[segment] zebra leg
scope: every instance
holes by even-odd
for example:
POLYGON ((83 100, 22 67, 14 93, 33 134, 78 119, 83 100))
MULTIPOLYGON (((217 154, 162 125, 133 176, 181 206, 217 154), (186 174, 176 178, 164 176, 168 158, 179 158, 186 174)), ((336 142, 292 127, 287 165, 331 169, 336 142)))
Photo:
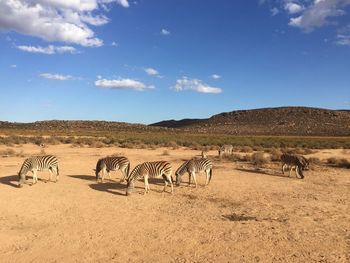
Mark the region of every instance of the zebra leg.
MULTIPOLYGON (((47 181, 51 181, 53 172, 52 169, 52 167, 50 167, 49 170, 49 180, 47 181)), ((47 182, 46 180, 45 183, 47 182)))
POLYGON ((124 169, 120 172, 122 172, 122 179, 121 177, 120 182, 124 182, 127 177, 126 170, 127 169, 124 169))
POLYGON ((188 186, 190 186, 191 182, 191 173, 189 173, 189 179, 188 186))
POLYGON ((106 172, 106 168, 103 168, 101 172, 102 172, 102 179, 101 180, 103 184, 104 181, 104 177, 106 172))
POLYGON ((58 182, 59 178, 59 169, 57 165, 55 168, 55 183, 58 182))
POLYGON ((290 166, 289 175, 289 177, 291 177, 291 173, 293 168, 293 166, 290 166))
POLYGON ((107 174, 109 179, 111 179, 110 170, 107 170, 107 174))
POLYGON ((282 166, 282 172, 284 176, 284 169, 286 165, 285 162, 282 166))
POLYGON ((205 170, 206 174, 206 181, 205 186, 209 184, 209 179, 210 173, 209 175, 209 170, 205 170))
POLYGON ((192 174, 193 175, 193 179, 195 184, 195 188, 197 188, 197 183, 195 173, 194 171, 192 174))
POLYGON ((36 184, 38 179, 37 178, 37 171, 33 171, 33 184, 36 184))
POLYGON ((148 177, 146 176, 144 176, 144 186, 145 184, 144 194, 147 194, 149 191, 150 190, 148 181, 148 177))
POLYGON ((163 179, 166 179, 170 184, 171 190, 171 194, 173 194, 173 184, 171 175, 167 176, 163 179))

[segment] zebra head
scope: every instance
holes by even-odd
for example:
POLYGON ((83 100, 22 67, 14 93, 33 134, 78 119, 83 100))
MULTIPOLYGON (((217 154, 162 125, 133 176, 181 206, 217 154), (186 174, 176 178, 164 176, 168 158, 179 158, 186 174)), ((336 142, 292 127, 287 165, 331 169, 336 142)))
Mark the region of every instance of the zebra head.
POLYGON ((126 191, 126 195, 128 195, 133 192, 134 188, 134 181, 139 177, 139 173, 141 166, 141 164, 139 164, 132 170, 127 179, 126 191))
POLYGON ((175 173, 176 177, 176 185, 179 186, 181 182, 181 174, 177 172, 175 173))
POLYGON ((184 173, 186 172, 187 166, 189 162, 190 161, 186 161, 176 170, 175 174, 176 178, 176 185, 179 186, 181 182, 181 178, 184 173))

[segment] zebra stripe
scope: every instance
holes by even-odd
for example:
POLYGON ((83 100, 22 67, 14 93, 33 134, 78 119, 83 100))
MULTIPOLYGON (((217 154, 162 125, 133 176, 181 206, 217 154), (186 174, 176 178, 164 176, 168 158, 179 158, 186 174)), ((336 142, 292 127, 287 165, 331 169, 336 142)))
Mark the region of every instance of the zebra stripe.
POLYGON ((222 145, 219 150, 218 153, 219 153, 219 157, 220 157, 224 154, 232 154, 233 150, 233 146, 231 145, 225 144, 227 145, 222 145))
POLYGON ((195 187, 197 187, 197 183, 195 175, 196 171, 197 173, 204 171, 206 174, 206 184, 204 185, 208 185, 211 180, 212 176, 212 168, 213 166, 211 160, 210 160, 206 158, 202 158, 198 159, 192 159, 184 162, 177 170, 175 174, 176 176, 176 184, 180 186, 182 175, 187 172, 189 175, 189 186, 191 183, 191 177, 192 175, 195 183, 195 187))
POLYGON ((51 181, 52 174, 54 173, 56 178, 56 182, 58 181, 59 177, 58 158, 53 155, 47 155, 43 156, 35 156, 28 158, 24 161, 20 170, 18 174, 19 178, 19 187, 22 187, 22 184, 25 183, 26 179, 26 175, 29 171, 33 173, 33 184, 37 183, 38 179, 37 176, 37 172, 39 171, 48 170, 50 173, 50 178, 49 180, 51 181))
POLYGON ((128 176, 130 167, 130 161, 125 157, 120 156, 122 157, 108 157, 102 158, 97 161, 95 172, 97 182, 100 178, 100 174, 102 171, 102 176, 101 180, 103 183, 105 174, 107 172, 109 178, 111 178, 110 173, 110 171, 114 171, 121 170, 123 176, 119 182, 123 182, 128 176))
POLYGON ((304 177, 303 172, 301 171, 309 169, 308 168, 309 163, 308 161, 304 156, 292 154, 286 154, 286 153, 281 155, 282 167, 282 173, 284 174, 285 165, 290 167, 289 176, 291 176, 291 172, 294 167, 295 169, 296 174, 297 178, 299 176, 302 180, 304 177))
POLYGON ((150 189, 148 181, 148 177, 154 178, 159 177, 163 177, 164 181, 164 187, 163 191, 164 193, 169 182, 171 188, 171 192, 173 195, 173 180, 171 175, 172 173, 172 168, 170 163, 165 161, 159 161, 157 162, 147 162, 137 165, 132 171, 129 176, 127 180, 127 185, 126 196, 130 193, 134 187, 134 182, 139 178, 143 177, 145 186, 145 193, 148 193, 150 189))

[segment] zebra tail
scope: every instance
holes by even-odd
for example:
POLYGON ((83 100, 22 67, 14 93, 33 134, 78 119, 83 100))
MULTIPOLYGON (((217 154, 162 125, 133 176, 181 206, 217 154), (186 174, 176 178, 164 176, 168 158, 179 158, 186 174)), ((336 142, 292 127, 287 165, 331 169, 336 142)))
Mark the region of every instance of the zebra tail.
POLYGON ((59 176, 59 167, 57 165, 57 176, 59 176))
POLYGON ((209 178, 208 185, 211 180, 212 176, 212 169, 210 169, 209 178))

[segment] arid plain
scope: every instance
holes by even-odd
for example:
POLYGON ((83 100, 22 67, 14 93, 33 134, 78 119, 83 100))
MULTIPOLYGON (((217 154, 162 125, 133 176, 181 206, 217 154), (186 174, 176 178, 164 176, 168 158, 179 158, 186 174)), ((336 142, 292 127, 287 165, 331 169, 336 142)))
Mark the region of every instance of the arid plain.
MULTIPOLYGON (((193 157, 201 152, 184 148, 132 149, 112 147, 101 148, 75 147, 68 145, 49 145, 43 151, 57 156, 60 163, 60 179, 58 183, 46 182, 48 172, 39 172, 39 181, 35 186, 26 185, 22 188, 17 187, 17 174, 25 157, 0 157, 0 262, 196 262, 350 262, 350 170, 321 166, 311 166, 311 170, 305 172, 305 180, 281 175, 279 162, 262 169, 256 169, 248 164, 217 159, 217 151, 210 151, 209 156, 214 162, 213 178, 209 186, 204 187, 205 178, 203 174, 197 177, 200 187, 187 187, 188 176, 184 177, 181 186, 175 188, 174 195, 167 193, 162 194, 163 182, 160 178, 151 180, 151 192, 143 196, 143 181, 137 182, 135 194, 125 197, 125 184, 119 183, 120 172, 113 172, 111 181, 107 178, 105 183, 96 183, 93 170, 99 157, 118 153, 127 156, 131 162, 131 169, 137 164, 145 161, 166 160, 171 162, 174 170, 186 159, 193 157)), ((311 155, 323 159, 335 156, 349 159, 349 153, 341 150, 321 150, 311 155)), ((26 156, 40 153, 43 149, 32 144, 9 147, 26 156)), ((0 150, 10 148, 1 145, 0 150)))

